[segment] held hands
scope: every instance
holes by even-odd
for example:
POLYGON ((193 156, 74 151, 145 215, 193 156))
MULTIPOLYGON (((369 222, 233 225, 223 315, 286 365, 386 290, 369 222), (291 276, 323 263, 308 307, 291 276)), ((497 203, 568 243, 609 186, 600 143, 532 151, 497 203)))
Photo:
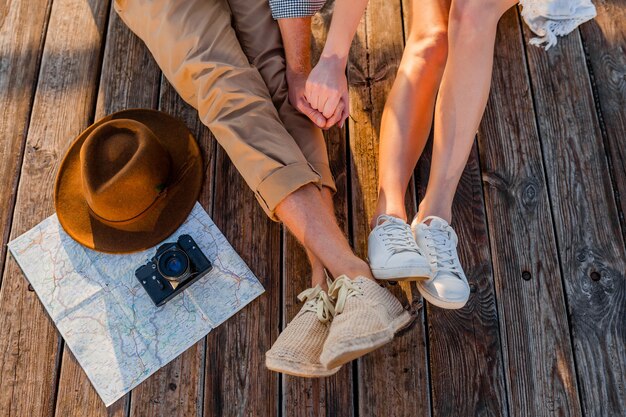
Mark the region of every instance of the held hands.
POLYGON ((319 62, 309 74, 311 50, 311 17, 278 19, 284 46, 287 66, 287 81, 289 85, 289 97, 291 104, 307 116, 320 128, 327 129, 334 125, 343 126, 349 114, 348 88, 345 70, 352 41, 367 4, 367 0, 336 0, 329 31, 319 62), (307 75, 303 86, 301 79, 289 75, 297 72, 307 75))
POLYGON ((317 124, 320 128, 327 129, 336 124, 342 127, 349 114, 349 106, 347 81, 345 73, 345 62, 336 57, 326 57, 322 56, 317 64, 311 72, 306 82, 305 89, 305 97, 311 108, 317 110, 326 120, 324 125, 317 124))
POLYGON ((287 73, 288 93, 289 101, 292 106, 305 115, 319 127, 324 128, 327 121, 321 112, 311 107, 305 96, 305 87, 308 75, 307 73, 290 71, 288 68, 287 73))
POLYGON ((319 127, 323 129, 328 129, 335 125, 342 127, 349 113, 347 80, 345 74, 345 63, 335 57, 325 58, 323 56, 309 75, 301 72, 287 71, 288 90, 290 104, 308 117, 319 127))

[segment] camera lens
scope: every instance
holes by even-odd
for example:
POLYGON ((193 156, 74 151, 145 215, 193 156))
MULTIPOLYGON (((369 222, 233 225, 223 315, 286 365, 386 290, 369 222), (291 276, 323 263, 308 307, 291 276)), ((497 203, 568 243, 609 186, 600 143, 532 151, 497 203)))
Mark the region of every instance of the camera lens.
POLYGON ((161 274, 165 277, 171 279, 176 279, 185 273, 189 266, 189 260, 187 256, 184 252, 177 249, 173 249, 163 254, 158 261, 158 267, 161 274))

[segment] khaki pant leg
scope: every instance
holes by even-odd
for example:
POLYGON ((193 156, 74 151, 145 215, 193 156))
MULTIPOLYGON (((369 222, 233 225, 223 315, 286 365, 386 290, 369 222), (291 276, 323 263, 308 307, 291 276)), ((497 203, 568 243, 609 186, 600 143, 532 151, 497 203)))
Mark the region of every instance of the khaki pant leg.
POLYGON ((233 24, 243 50, 252 65, 256 67, 265 81, 272 99, 287 130, 292 136, 309 162, 321 174, 323 184, 335 191, 335 186, 329 166, 326 144, 322 132, 304 115, 289 104, 285 71, 285 60, 281 37, 277 22, 272 18, 268 0, 228 0, 233 18, 233 24))
POLYGON ((145 42, 166 77, 185 101, 197 109, 201 120, 212 132, 256 195, 261 205, 271 218, 275 220, 274 209, 287 195, 308 183, 313 183, 321 187, 321 177, 309 163, 294 140, 285 128, 271 100, 266 84, 256 68, 251 65, 242 50, 231 23, 231 16, 225 0, 116 0, 115 9, 131 30, 145 42))

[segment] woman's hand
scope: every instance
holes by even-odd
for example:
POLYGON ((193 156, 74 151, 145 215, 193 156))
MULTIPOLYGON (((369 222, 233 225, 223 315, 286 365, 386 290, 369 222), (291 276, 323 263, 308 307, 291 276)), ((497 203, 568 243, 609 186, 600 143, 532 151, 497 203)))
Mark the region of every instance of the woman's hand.
POLYGON ((305 89, 305 97, 312 109, 319 111, 326 119, 326 124, 322 128, 327 129, 336 124, 342 126, 349 113, 347 79, 345 73, 345 61, 335 56, 327 57, 322 56, 317 64, 311 72, 306 82, 305 89))

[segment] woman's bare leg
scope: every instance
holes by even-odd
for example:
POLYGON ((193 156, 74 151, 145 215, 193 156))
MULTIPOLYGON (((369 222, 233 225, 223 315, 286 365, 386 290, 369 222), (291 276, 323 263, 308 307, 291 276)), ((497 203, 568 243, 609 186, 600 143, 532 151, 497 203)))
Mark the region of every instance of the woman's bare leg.
POLYGON ((382 118, 380 136, 379 179, 379 194, 377 207, 374 217, 371 221, 373 227, 377 217, 382 214, 389 214, 406 220, 405 195, 410 177, 427 141, 431 128, 435 99, 444 69, 447 53, 447 24, 450 5, 450 0, 433 0, 421 1, 413 0, 410 22, 409 34, 396 79, 386 102, 382 118))
POLYGON ((435 114, 434 140, 431 169, 426 193, 419 207, 418 222, 431 215, 439 216, 450 223, 453 198, 473 144, 474 138, 485 109, 490 88, 497 23, 504 12, 517 3, 517 0, 452 0, 448 31, 448 57, 437 99, 435 114))

